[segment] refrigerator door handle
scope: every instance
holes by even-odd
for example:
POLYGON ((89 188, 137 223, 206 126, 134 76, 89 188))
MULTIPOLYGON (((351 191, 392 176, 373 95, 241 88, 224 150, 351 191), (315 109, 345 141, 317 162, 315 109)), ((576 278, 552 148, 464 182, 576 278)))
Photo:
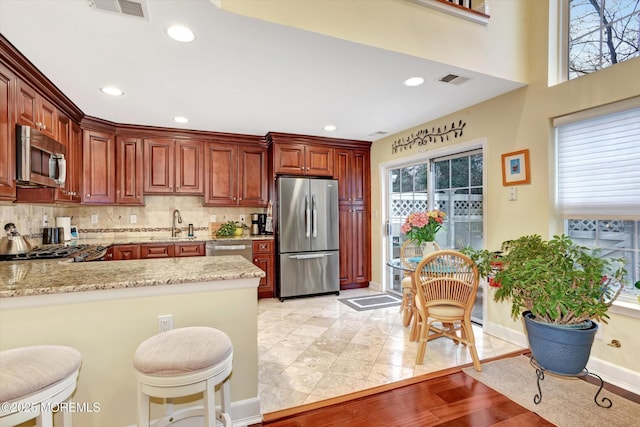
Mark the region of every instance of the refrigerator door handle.
POLYGON ((322 258, 332 255, 329 253, 318 253, 314 254, 294 255, 289 256, 290 259, 313 259, 322 258))
POLYGON ((316 203, 316 198, 315 194, 312 194, 312 228, 313 238, 317 238, 318 230, 318 218, 317 220, 318 213, 316 203))
POLYGON ((310 216, 311 214, 308 197, 308 194, 305 194, 305 237, 309 238, 310 236, 311 220, 310 216))

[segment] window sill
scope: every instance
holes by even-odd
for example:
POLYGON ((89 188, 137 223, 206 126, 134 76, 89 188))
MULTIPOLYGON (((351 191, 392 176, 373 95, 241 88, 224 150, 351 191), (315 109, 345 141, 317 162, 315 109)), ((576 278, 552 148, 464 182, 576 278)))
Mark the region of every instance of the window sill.
POLYGON ((624 316, 640 319, 640 304, 629 301, 624 301, 616 300, 613 304, 608 311, 611 313, 624 316))

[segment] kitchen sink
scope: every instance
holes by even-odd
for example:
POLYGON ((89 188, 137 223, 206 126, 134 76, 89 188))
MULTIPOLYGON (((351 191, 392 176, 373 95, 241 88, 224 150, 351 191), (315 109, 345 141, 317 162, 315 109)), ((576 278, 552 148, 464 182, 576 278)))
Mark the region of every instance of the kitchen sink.
POLYGON ((164 241, 168 242, 179 241, 193 241, 198 239, 194 236, 195 237, 179 236, 175 237, 167 236, 153 236, 148 238, 148 240, 155 241, 164 241))

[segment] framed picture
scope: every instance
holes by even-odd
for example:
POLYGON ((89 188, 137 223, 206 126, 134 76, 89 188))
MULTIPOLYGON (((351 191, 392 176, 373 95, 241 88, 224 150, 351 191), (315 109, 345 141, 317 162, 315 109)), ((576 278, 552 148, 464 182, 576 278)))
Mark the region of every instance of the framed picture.
POLYGON ((503 186, 509 186, 513 185, 526 184, 530 183, 529 149, 502 154, 502 170, 503 186))

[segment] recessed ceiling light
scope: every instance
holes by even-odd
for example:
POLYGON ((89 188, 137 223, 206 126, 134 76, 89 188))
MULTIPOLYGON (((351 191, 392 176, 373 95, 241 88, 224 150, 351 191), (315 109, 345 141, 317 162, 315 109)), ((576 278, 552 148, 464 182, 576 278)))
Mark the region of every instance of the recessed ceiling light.
POLYGON ((188 123, 189 121, 189 119, 185 117, 177 116, 176 115, 173 120, 178 123, 188 123))
POLYGON ((412 87, 414 86, 418 86, 424 83, 424 79, 420 77, 411 77, 404 81, 404 85, 412 87))
POLYGON ((124 92, 120 89, 114 86, 106 86, 99 89, 106 94, 114 96, 120 96, 124 94, 124 92))
POLYGON ((193 32, 188 28, 184 26, 180 25, 172 25, 167 30, 167 34, 173 39, 177 41, 186 43, 194 40, 195 36, 193 32))
POLYGON ((332 132, 336 130, 338 128, 334 125, 329 124, 324 126, 324 130, 327 131, 332 132))

